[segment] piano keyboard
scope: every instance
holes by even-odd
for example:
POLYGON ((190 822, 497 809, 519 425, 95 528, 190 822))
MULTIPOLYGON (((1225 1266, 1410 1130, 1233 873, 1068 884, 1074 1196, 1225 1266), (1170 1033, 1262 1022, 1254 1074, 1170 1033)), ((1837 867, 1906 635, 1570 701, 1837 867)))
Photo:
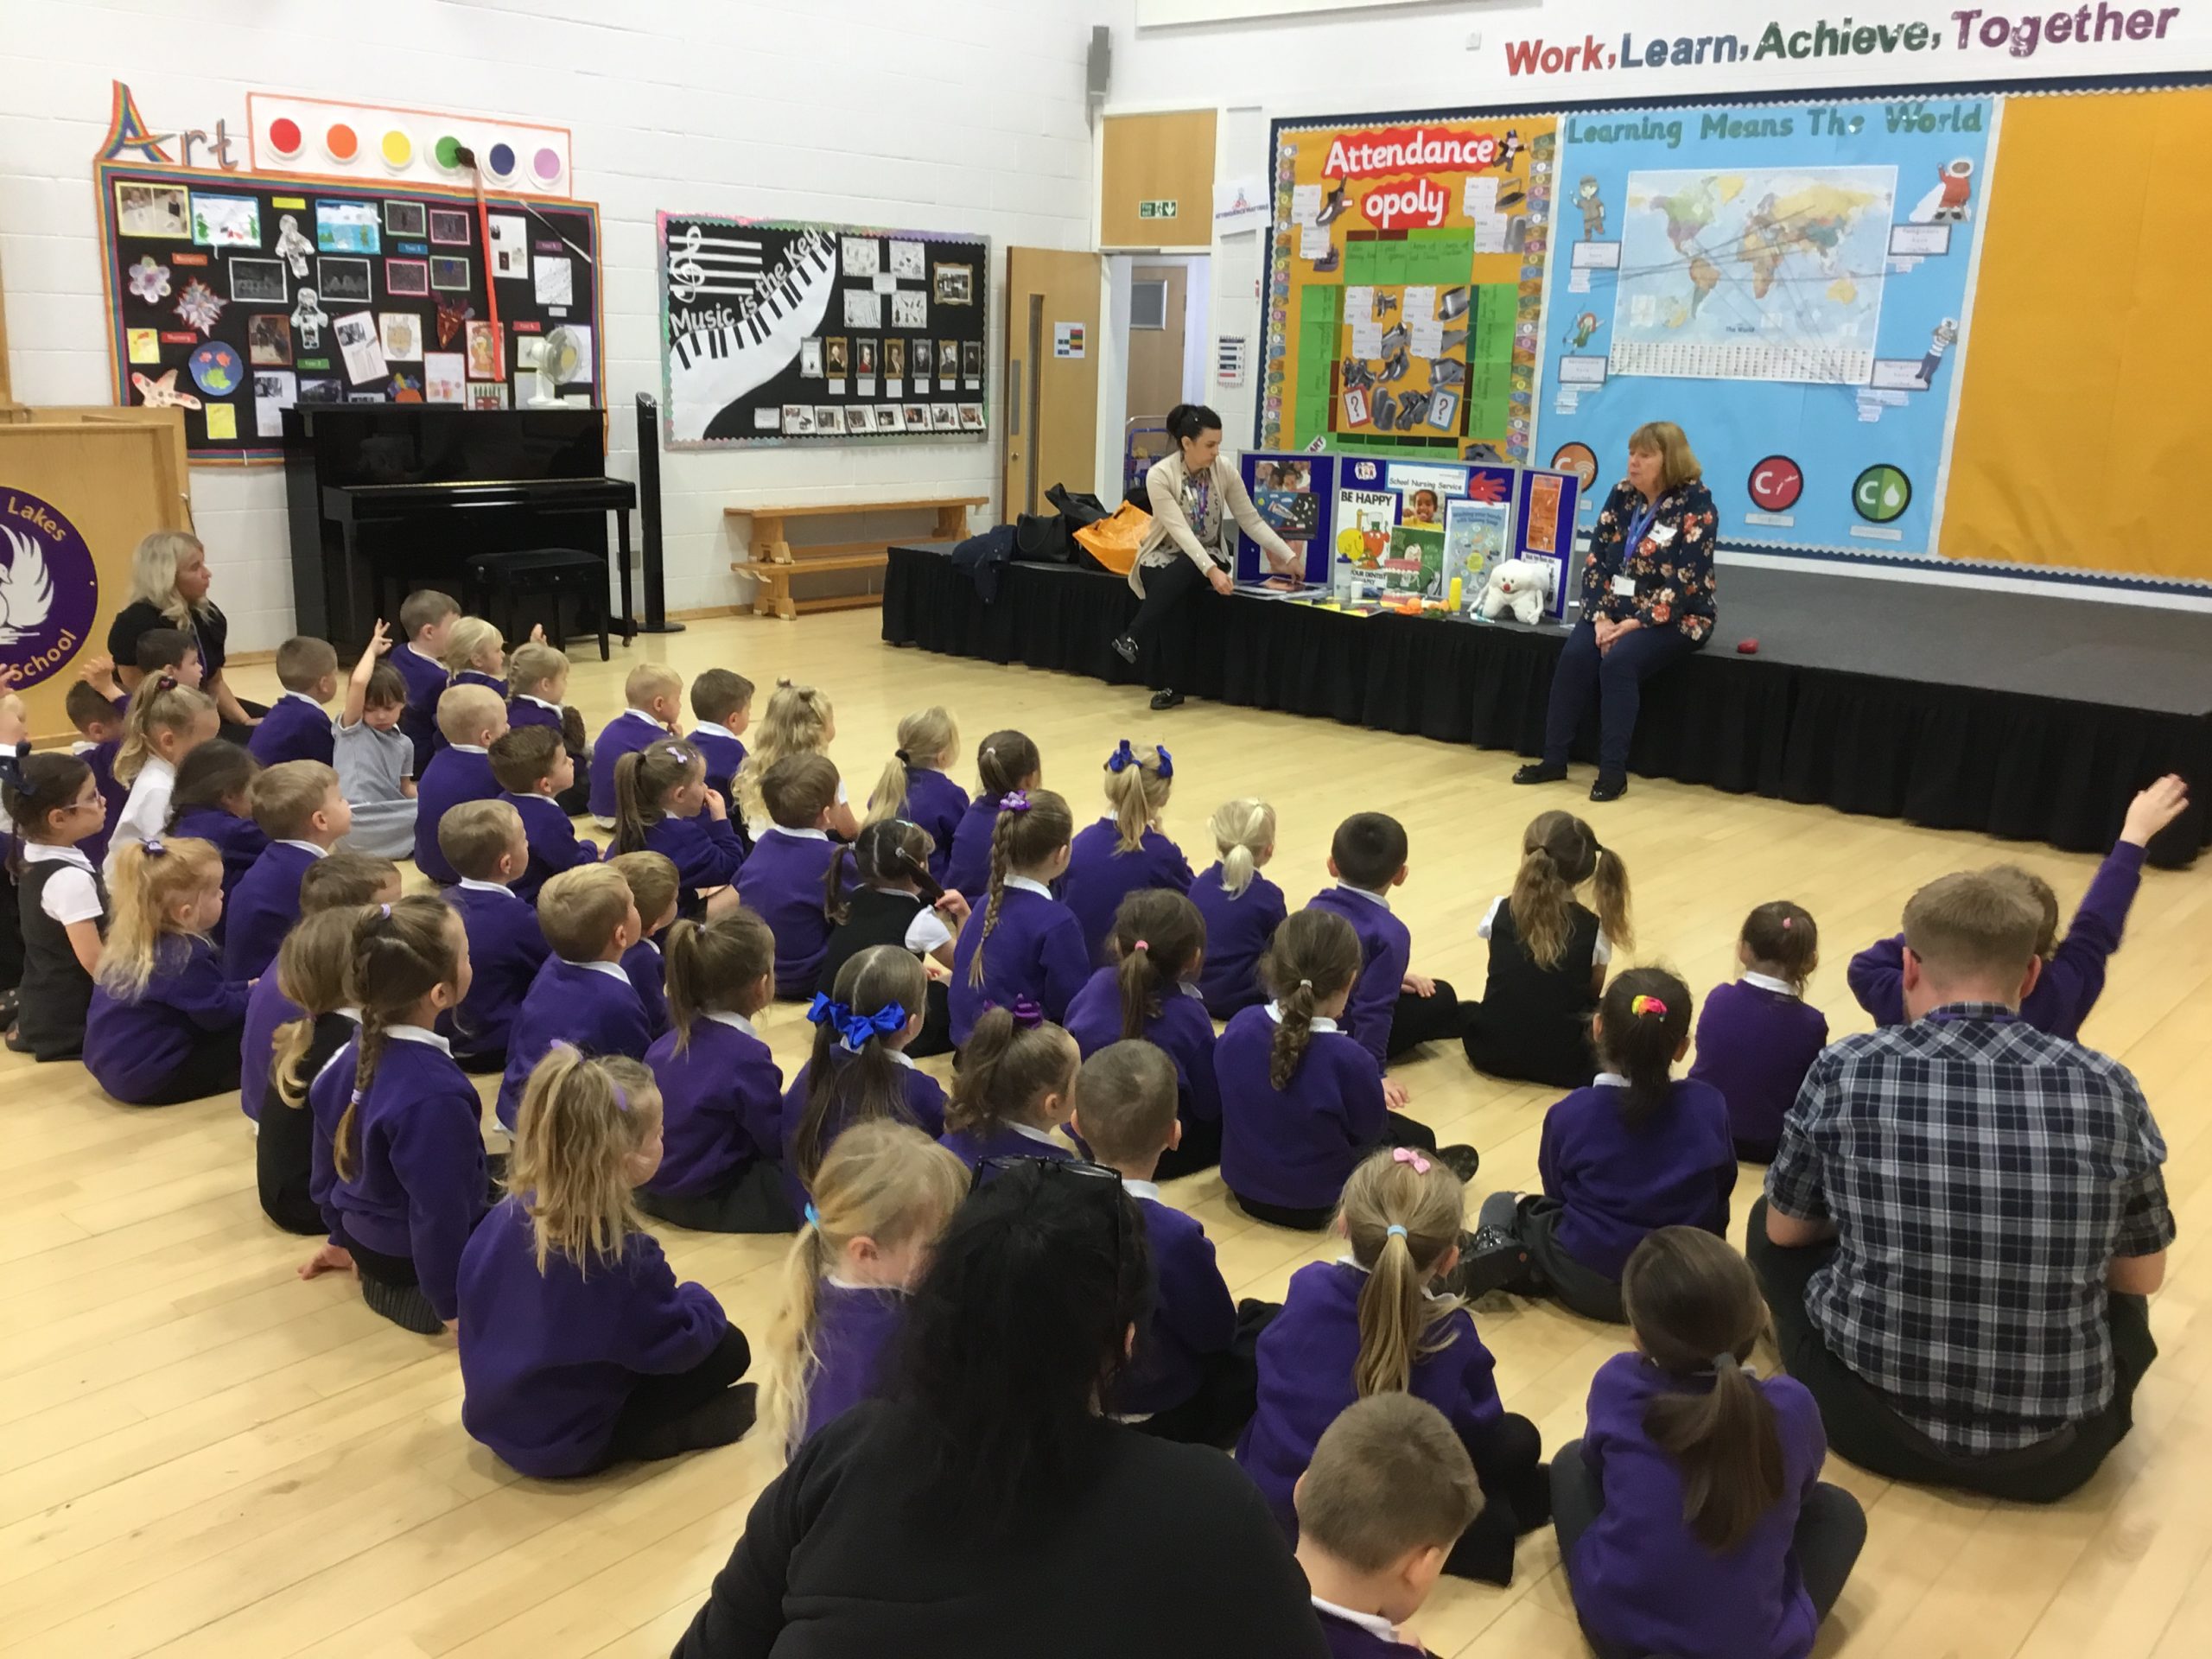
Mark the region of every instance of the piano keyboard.
MULTIPOLYGON (((766 383, 798 358, 802 340, 817 333, 836 289, 837 245, 834 238, 810 231, 791 242, 779 262, 750 281, 729 324, 693 331, 673 341, 669 348, 670 423, 673 439, 696 441, 721 411, 766 383)), ((672 298, 675 293, 673 267, 679 246, 688 254, 692 237, 671 247, 672 298)))

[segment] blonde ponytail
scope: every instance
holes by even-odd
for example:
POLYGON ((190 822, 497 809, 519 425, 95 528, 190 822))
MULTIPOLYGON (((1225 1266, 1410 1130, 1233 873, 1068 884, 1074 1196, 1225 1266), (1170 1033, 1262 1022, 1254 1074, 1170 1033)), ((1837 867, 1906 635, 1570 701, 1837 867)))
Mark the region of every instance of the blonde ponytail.
POLYGON ((1356 1262, 1369 1271, 1357 1306, 1360 1344, 1353 1374, 1358 1396, 1408 1390, 1416 1361, 1443 1345, 1430 1340, 1433 1331, 1461 1306, 1455 1298, 1429 1296, 1428 1287, 1442 1258, 1459 1244, 1465 1221, 1465 1185, 1433 1155, 1406 1147, 1376 1151, 1356 1168, 1344 1186, 1338 1215, 1356 1262))
POLYGON ((1105 764, 1104 793, 1112 810, 1118 834, 1116 852, 1141 851, 1144 832, 1155 825, 1165 810, 1172 790, 1173 759, 1153 746, 1134 747, 1124 738, 1105 764))
POLYGON ((629 1236, 644 1228, 634 1201, 627 1160, 653 1137, 661 1120, 661 1096, 652 1074, 640 1062, 624 1057, 588 1058, 572 1045, 556 1040, 531 1074, 518 1109, 508 1187, 526 1198, 537 1267, 542 1274, 556 1252, 572 1262, 582 1277, 594 1266, 619 1262, 629 1236))
POLYGON ((1249 798, 1229 801, 1215 810, 1209 825, 1222 861, 1222 887, 1231 899, 1240 897, 1248 890, 1257 871, 1259 855, 1273 849, 1276 832, 1276 815, 1272 806, 1262 799, 1249 798))
POLYGON ((220 885, 222 856, 213 843, 199 838, 157 839, 123 843, 113 849, 114 878, 108 929, 94 976, 99 986, 118 1001, 134 1001, 143 995, 156 970, 163 940, 176 934, 169 912, 200 893, 220 885))
POLYGON ((156 753, 156 733, 180 735, 191 732, 205 715, 216 713, 216 703, 201 690, 185 685, 167 673, 143 678, 129 700, 124 722, 124 732, 111 771, 117 781, 126 785, 134 782, 148 760, 156 753))
POLYGON ((941 704, 906 716, 897 728, 897 750, 868 799, 867 824, 901 817, 906 812, 911 769, 941 770, 943 762, 957 751, 958 727, 949 712, 941 704))
POLYGON ((276 965, 280 991, 303 1011, 301 1017, 278 1027, 270 1070, 276 1094, 289 1107, 303 1106, 312 1078, 299 1075, 298 1068, 310 1049, 317 1020, 345 1006, 352 966, 353 938, 360 913, 353 908, 331 908, 306 917, 284 938, 276 965))

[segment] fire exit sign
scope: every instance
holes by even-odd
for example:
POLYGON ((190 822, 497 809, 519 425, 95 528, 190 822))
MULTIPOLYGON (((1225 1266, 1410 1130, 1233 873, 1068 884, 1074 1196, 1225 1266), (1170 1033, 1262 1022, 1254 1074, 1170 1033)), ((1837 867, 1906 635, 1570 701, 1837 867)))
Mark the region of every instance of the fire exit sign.
POLYGON ((1173 219, 1178 216, 1179 199, 1157 199, 1154 200, 1141 200, 1139 206, 1139 219, 1173 219))

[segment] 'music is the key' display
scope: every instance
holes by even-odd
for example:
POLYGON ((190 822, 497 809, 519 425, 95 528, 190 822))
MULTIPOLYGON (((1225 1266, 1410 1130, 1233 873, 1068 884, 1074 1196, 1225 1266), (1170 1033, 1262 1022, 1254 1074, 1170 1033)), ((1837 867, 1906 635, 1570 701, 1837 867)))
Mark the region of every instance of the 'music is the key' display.
POLYGON ((956 234, 662 213, 660 221, 665 435, 671 445, 906 440, 923 437, 985 437, 988 239, 956 234))

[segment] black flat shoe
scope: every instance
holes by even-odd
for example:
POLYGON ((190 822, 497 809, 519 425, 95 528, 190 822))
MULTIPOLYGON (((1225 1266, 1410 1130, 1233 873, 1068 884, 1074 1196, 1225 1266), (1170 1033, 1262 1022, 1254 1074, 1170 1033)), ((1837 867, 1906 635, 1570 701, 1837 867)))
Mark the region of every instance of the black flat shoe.
POLYGON ((1435 1155, 1464 1183, 1471 1180, 1479 1169, 1480 1157, 1478 1148, 1467 1144, 1452 1144, 1439 1147, 1435 1155))
POLYGON ((1493 1291, 1511 1289, 1525 1284, 1530 1271, 1530 1256, 1526 1248, 1513 1234, 1487 1226, 1476 1231, 1466 1242, 1461 1259, 1450 1277, 1447 1287, 1454 1294, 1472 1301, 1493 1291))
POLYGON ((1139 644, 1126 633, 1109 641, 1110 648, 1128 664, 1135 665, 1138 659, 1140 650, 1139 644))
POLYGON ((1522 766, 1512 775, 1511 783, 1521 785, 1538 785, 1563 781, 1567 775, 1566 766, 1538 762, 1522 766))
POLYGON ((1589 798, 1592 802, 1604 803, 1618 799, 1627 792, 1628 781, 1625 776, 1609 778, 1601 775, 1589 791, 1589 798))
POLYGON ((1151 696, 1149 707, 1156 711, 1167 709, 1180 706, 1185 702, 1185 695, 1172 689, 1165 689, 1151 696))

